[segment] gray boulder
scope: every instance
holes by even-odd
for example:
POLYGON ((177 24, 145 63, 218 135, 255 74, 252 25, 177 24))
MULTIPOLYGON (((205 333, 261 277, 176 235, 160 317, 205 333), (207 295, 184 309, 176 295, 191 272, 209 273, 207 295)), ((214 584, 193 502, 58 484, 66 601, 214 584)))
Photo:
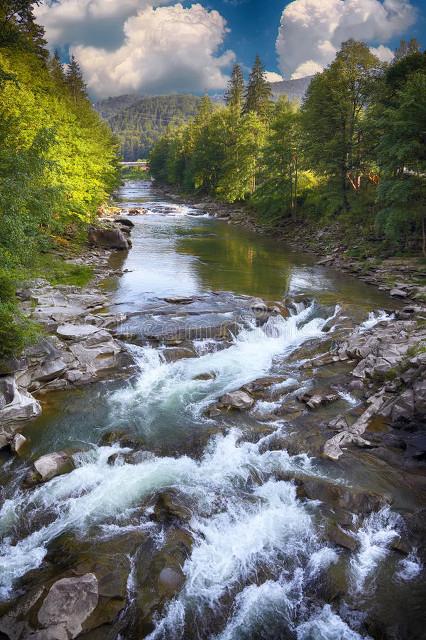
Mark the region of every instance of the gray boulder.
POLYGON ((78 577, 64 578, 53 584, 38 613, 38 621, 45 630, 40 631, 32 636, 38 640, 63 640, 67 640, 75 638, 82 632, 84 623, 90 616, 96 608, 99 600, 98 581, 93 572, 78 577))
POLYGON ((9 376, 0 379, 0 424, 6 422, 12 422, 25 420, 37 417, 41 414, 41 407, 39 402, 29 393, 22 389, 18 388, 14 377, 9 376))
POLYGON ((68 323, 62 325, 57 328, 57 335, 62 338, 66 340, 72 340, 76 341, 83 340, 91 336, 99 331, 99 328, 91 324, 72 324, 68 323))
POLYGON ((249 394, 241 390, 226 394, 220 398, 220 402, 224 407, 228 409, 243 410, 248 410, 254 405, 255 401, 249 394))
POLYGON ((41 477, 41 481, 45 482, 55 477, 72 471, 75 467, 73 460, 69 455, 63 452, 56 452, 44 455, 34 462, 34 467, 37 473, 41 477))

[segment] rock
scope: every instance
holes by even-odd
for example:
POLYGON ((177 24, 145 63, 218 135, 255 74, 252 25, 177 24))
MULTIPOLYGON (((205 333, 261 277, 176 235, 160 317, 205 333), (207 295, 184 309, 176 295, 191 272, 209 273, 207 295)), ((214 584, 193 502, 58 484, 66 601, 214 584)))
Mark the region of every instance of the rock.
POLYGON ((349 487, 345 485, 337 484, 321 478, 307 478, 301 480, 306 497, 313 500, 319 500, 333 509, 337 509, 359 513, 365 515, 378 510, 386 504, 387 500, 382 495, 356 488, 349 487))
POLYGON ((351 534, 338 525, 334 524, 335 525, 330 526, 327 532, 327 537, 335 544, 342 547, 347 549, 353 552, 356 551, 359 545, 357 539, 351 534))
POLYGON ((131 245, 129 241, 125 236, 121 230, 106 228, 95 227, 89 227, 88 238, 89 243, 97 247, 120 250, 128 250, 131 245))
POLYGON ((93 376, 99 372, 116 366, 117 360, 117 356, 122 350, 120 345, 110 337, 109 341, 93 346, 86 342, 71 344, 70 349, 80 365, 84 369, 93 376))
POLYGON ((89 573, 82 576, 61 579, 53 584, 38 613, 38 620, 41 626, 52 633, 48 635, 35 635, 37 639, 46 638, 70 640, 77 637, 83 631, 83 625, 95 609, 98 603, 98 582, 95 574, 89 573))
POLYGON ((183 499, 176 490, 172 490, 165 491, 160 495, 155 506, 154 515, 157 522, 161 522, 163 523, 175 519, 185 522, 188 522, 192 516, 192 512, 188 505, 186 505, 183 499))
POLYGON ((4 422, 12 422, 25 420, 37 417, 41 414, 41 405, 32 395, 23 389, 19 389, 13 376, 12 377, 0 378, 0 424, 4 422))
POLYGON ((83 340, 99 332, 99 328, 93 325, 89 324, 63 324, 57 328, 57 335, 66 340, 72 340, 76 341, 83 340))
POLYGON ((38 459, 34 463, 34 468, 41 478, 41 481, 45 482, 59 475, 62 475, 71 472, 75 467, 72 458, 64 452, 56 452, 49 454, 47 454, 38 459))
POLYGON ((61 376, 67 369, 67 364, 60 358, 58 358, 53 360, 49 360, 45 362, 33 373, 32 378, 33 381, 48 382, 53 380, 61 376))
POLYGON ((401 298, 407 298, 408 296, 408 292, 399 288, 393 288, 392 290, 391 288, 390 294, 392 297, 401 298))
POLYGON ((166 362, 168 363, 183 359, 194 358, 196 355, 195 351, 189 348, 185 347, 168 347, 163 350, 162 354, 166 362))
POLYGON ((169 297, 163 298, 164 301, 170 304, 185 305, 193 303, 195 299, 194 297, 183 297, 176 296, 174 297, 169 297))
POLYGON ((362 390, 364 389, 364 385, 361 379, 358 379, 351 381, 349 385, 349 389, 352 391, 357 390, 362 390))
POLYGON ((83 375, 83 372, 77 369, 73 369, 71 370, 66 372, 65 376, 64 376, 67 381, 71 383, 73 383, 77 382, 82 379, 83 375))
POLYGON ((248 410, 253 406, 255 402, 253 398, 247 393, 243 391, 236 391, 231 393, 226 394, 220 398, 220 402, 224 407, 228 409, 243 410, 248 410))
MULTIPOLYGON (((426 415, 426 378, 425 377, 416 381, 413 386, 414 396, 414 409, 416 414, 420 415, 426 415)), ((426 372, 423 372, 425 376, 426 372)))
POLYGON ((119 224, 122 225, 126 226, 130 228, 134 228, 135 225, 133 221, 132 221, 127 218, 121 217, 119 217, 114 219, 114 222, 119 224))
POLYGON ((399 396, 392 406, 391 418, 393 422, 404 420, 408 421, 414 414, 414 394, 413 390, 409 389, 399 395, 399 396))
POLYGON ((28 441, 26 437, 21 434, 18 433, 13 436, 10 446, 11 446, 12 453, 19 454, 22 449, 26 445, 28 441))
POLYGON ((159 587, 159 592, 162 594, 166 594, 173 595, 179 591, 182 587, 185 581, 185 577, 182 571, 172 568, 167 567, 162 569, 159 575, 158 581, 159 587))

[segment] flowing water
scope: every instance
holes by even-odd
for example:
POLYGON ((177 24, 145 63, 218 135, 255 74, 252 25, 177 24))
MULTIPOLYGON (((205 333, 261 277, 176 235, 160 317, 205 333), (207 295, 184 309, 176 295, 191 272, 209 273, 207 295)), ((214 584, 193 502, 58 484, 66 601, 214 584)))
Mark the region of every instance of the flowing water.
MULTIPOLYGON (((128 560, 126 604, 111 635, 93 635, 94 640, 101 637, 134 640, 138 638, 233 640, 266 639, 353 640, 365 637, 420 638, 419 614, 422 602, 418 584, 421 568, 415 549, 403 557, 390 549, 405 527, 399 509, 417 501, 392 470, 377 466, 365 455, 336 466, 321 459, 314 446, 291 451, 282 444, 297 427, 279 417, 279 408, 290 393, 314 383, 298 367, 305 347, 320 346, 331 337, 322 330, 341 305, 365 330, 387 315, 371 313, 393 306, 388 297, 348 276, 315 265, 314 258, 287 250, 276 242, 202 215, 185 205, 161 199, 147 182, 132 182, 123 187, 119 200, 124 207, 144 206, 149 214, 134 218, 133 247, 126 259, 124 276, 104 284, 111 292, 111 309, 130 316, 119 331, 136 363, 125 380, 106 381, 79 391, 54 394, 45 401, 43 417, 28 427, 33 457, 63 448, 74 451, 76 470, 30 490, 21 487, 26 463, 14 461, 5 464, 3 474, 8 480, 0 516, 0 598, 5 602, 57 575, 61 576, 89 555, 92 562, 106 552, 128 560), (318 502, 300 498, 294 478, 302 476, 352 484, 392 495, 393 505, 358 519, 356 552, 351 553, 328 542, 324 533, 328 517, 318 502), (250 412, 208 417, 207 409, 221 396, 267 375, 271 377, 272 399, 259 400, 250 412), (256 296, 270 301, 299 300, 288 319, 276 314, 260 325, 252 310, 256 296), (185 580, 168 598, 152 596, 158 589, 159 571, 166 566, 180 570, 185 580), (173 495, 187 515, 170 520, 153 517, 159 495, 173 495), (155 598, 154 616, 146 614, 148 599, 155 598), (176 349, 187 348, 186 358, 176 357, 176 349), (382 629, 397 629, 391 637, 382 629)), ((298 424, 304 437, 315 436, 322 416, 298 424)), ((338 409, 356 408, 360 401, 342 388, 338 409)))

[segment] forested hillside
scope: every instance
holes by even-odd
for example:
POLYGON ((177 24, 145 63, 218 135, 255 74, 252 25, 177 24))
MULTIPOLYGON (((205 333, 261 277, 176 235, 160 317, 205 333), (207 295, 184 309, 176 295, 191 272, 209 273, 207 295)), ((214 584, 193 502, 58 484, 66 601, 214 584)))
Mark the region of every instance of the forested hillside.
POLYGON ((151 168, 156 179, 191 192, 208 194, 226 202, 244 201, 257 212, 258 219, 267 226, 302 224, 340 222, 341 239, 355 238, 359 244, 371 237, 380 250, 394 252, 426 252, 426 130, 426 56, 413 41, 401 45, 392 64, 383 65, 364 43, 351 40, 343 44, 331 65, 313 78, 301 107, 283 98, 273 105, 270 87, 266 81, 260 61, 256 61, 247 88, 244 84, 241 69, 236 65, 226 96, 227 107, 215 108, 208 98, 203 99, 196 116, 189 124, 170 128, 157 144, 151 155, 151 168))
POLYGON ((28 338, 29 329, 16 311, 15 288, 17 282, 30 275, 48 275, 55 262, 53 257, 43 258, 43 254, 58 246, 65 247, 73 243, 74 239, 96 215, 98 209, 118 183, 117 145, 109 128, 92 108, 86 94, 86 88, 77 62, 73 58, 65 71, 57 56, 49 56, 45 44, 43 31, 34 21, 32 2, 5 2, 0 5, 0 297, 0 358, 19 349, 28 338))
POLYGON ((109 98, 100 102, 96 106, 97 110, 107 121, 120 142, 122 154, 126 160, 131 161, 147 157, 155 143, 171 124, 182 123, 195 115, 200 99, 192 95, 171 95, 167 96, 147 97, 123 96, 116 98, 109 98))

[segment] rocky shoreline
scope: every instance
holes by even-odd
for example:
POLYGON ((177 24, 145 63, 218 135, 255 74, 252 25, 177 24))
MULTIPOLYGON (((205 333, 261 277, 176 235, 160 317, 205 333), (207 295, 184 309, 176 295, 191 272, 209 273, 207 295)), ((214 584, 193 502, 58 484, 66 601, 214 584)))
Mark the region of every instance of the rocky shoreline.
POLYGON ((40 325, 43 337, 18 358, 2 363, 0 373, 0 449, 10 445, 14 451, 21 437, 17 434, 25 421, 38 417, 42 411, 41 398, 51 391, 61 391, 92 383, 108 375, 120 375, 120 370, 130 365, 130 359, 121 342, 114 335, 114 329, 127 319, 125 314, 107 311, 109 297, 100 287, 101 282, 107 278, 122 275, 122 265, 111 265, 111 257, 119 252, 124 255, 131 246, 130 235, 133 222, 119 215, 115 218, 103 220, 98 226, 89 228, 87 249, 82 255, 66 260, 70 263, 92 267, 94 276, 89 286, 52 285, 40 278, 27 283, 17 292, 22 312, 40 325))

